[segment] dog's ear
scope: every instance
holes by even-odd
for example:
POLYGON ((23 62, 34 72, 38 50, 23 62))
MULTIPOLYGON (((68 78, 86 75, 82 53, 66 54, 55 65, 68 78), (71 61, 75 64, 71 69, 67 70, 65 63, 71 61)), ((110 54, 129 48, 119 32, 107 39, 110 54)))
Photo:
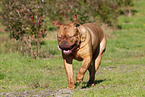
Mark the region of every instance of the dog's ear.
POLYGON ((75 14, 74 15, 73 23, 76 25, 77 24, 78 16, 79 15, 75 14))
POLYGON ((53 25, 57 27, 61 27, 59 26, 64 25, 62 23, 56 20, 52 22, 53 25))

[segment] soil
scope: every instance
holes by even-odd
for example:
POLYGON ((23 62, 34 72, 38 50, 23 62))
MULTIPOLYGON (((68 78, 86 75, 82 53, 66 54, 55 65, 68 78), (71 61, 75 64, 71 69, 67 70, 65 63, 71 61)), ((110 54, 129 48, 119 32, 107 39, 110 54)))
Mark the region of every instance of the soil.
POLYGON ((72 96, 70 94, 73 92, 71 90, 63 89, 58 89, 60 90, 50 91, 41 91, 37 92, 31 91, 17 92, 10 92, 4 93, 0 93, 0 97, 2 96, 7 97, 68 97, 72 96))

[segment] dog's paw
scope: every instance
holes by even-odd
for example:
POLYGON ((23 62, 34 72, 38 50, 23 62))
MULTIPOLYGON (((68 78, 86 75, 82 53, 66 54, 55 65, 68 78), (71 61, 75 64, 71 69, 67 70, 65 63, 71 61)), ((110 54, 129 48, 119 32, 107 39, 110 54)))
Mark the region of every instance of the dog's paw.
POLYGON ((78 83, 80 83, 84 80, 80 79, 76 79, 77 84, 78 83))
POLYGON ((90 81, 87 83, 87 87, 94 86, 95 86, 93 82, 90 81))
POLYGON ((75 89, 75 85, 68 85, 67 89, 70 90, 71 90, 75 89))
POLYGON ((93 84, 89 84, 88 82, 87 87, 95 86, 93 82, 93 84))

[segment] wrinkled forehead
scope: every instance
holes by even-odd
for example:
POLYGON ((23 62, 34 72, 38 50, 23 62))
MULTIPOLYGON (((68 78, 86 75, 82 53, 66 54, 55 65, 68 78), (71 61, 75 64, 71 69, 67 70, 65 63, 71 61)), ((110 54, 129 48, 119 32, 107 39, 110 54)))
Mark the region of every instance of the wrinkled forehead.
POLYGON ((64 35, 68 36, 66 35, 71 36, 72 36, 76 34, 76 28, 75 30, 74 26, 68 25, 62 25, 59 30, 58 33, 58 35, 64 36, 64 35))

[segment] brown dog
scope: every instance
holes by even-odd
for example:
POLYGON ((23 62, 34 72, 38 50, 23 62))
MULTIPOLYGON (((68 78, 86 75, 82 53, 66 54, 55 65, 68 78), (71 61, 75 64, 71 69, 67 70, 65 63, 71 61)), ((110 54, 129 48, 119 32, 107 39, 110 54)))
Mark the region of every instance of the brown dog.
POLYGON ((87 84, 87 86, 89 86, 94 85, 95 75, 96 72, 100 64, 101 58, 103 55, 105 51, 106 45, 106 39, 105 35, 103 31, 100 27, 96 25, 91 23, 87 23, 82 25, 78 25, 77 23, 78 17, 75 13, 74 15, 74 19, 73 23, 72 23, 65 25, 58 21, 53 21, 53 23, 56 27, 60 27, 60 28, 57 35, 58 41, 59 46, 58 47, 61 51, 62 49, 62 55, 64 60, 64 64, 68 80, 68 89, 74 89, 75 87, 73 77, 73 72, 72 63, 73 59, 75 59, 81 61, 83 60, 82 65, 78 73, 77 72, 76 82, 78 83, 82 82, 85 73, 88 69, 90 76, 90 78, 87 84))

